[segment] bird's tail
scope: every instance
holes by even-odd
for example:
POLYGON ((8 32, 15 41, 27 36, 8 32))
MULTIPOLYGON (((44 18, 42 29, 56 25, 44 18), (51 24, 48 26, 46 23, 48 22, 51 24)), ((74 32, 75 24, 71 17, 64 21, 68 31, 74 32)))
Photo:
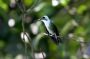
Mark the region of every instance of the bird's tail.
POLYGON ((63 38, 59 36, 58 39, 60 43, 63 43, 63 38))

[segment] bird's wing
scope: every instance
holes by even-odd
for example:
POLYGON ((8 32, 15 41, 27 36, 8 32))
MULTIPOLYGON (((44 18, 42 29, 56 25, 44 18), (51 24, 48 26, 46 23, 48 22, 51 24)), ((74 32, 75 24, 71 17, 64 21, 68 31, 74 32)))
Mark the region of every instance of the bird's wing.
POLYGON ((49 25, 51 25, 50 30, 51 28, 52 32, 55 32, 53 33, 57 35, 55 36, 59 36, 59 32, 56 26, 52 23, 49 25))

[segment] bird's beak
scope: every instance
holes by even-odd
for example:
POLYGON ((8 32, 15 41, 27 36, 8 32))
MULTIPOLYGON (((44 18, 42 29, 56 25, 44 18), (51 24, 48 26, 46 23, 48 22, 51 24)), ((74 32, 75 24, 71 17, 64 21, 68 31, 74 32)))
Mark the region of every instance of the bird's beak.
POLYGON ((37 20, 40 21, 40 19, 37 20))
POLYGON ((39 21, 43 18, 41 18, 37 20, 39 20, 39 21))
POLYGON ((42 20, 42 16, 39 20, 40 22, 42 20))

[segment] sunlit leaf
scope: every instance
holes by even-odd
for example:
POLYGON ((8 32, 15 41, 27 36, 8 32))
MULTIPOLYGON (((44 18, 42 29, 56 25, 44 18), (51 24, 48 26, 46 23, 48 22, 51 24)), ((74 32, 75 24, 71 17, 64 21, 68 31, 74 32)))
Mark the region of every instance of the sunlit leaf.
MULTIPOLYGON (((24 2, 26 6, 30 6, 32 4, 33 0, 24 0, 24 2)), ((35 3, 35 0, 34 1, 35 3)))
POLYGON ((61 5, 63 6, 67 6, 70 1, 71 0, 60 0, 61 5))
POLYGON ((8 9, 8 7, 6 3, 5 3, 1 0, 0 1, 0 6, 3 10, 7 11, 8 9))
POLYGON ((82 14, 87 8, 87 6, 85 5, 80 5, 77 9, 77 13, 80 14, 82 14))
POLYGON ((75 32, 77 34, 75 35, 79 35, 82 36, 86 34, 85 29, 81 26, 77 28, 75 32))

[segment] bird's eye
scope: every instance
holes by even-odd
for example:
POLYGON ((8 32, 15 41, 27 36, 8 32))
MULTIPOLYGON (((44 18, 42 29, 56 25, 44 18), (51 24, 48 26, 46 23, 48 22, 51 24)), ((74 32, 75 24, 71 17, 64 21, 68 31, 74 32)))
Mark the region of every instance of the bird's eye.
POLYGON ((45 16, 41 18, 43 18, 43 19, 47 21, 47 18, 45 16))
POLYGON ((43 18, 45 18, 44 16, 43 18))

